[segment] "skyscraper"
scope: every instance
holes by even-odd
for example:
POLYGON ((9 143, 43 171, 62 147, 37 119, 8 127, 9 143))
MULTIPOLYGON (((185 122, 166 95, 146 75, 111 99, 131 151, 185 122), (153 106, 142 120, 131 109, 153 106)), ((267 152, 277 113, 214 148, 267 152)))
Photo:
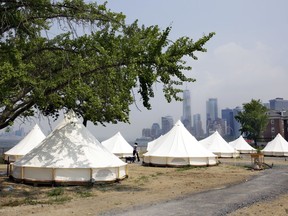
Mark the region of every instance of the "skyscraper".
POLYGON ((158 138, 161 134, 161 129, 159 124, 157 123, 153 123, 151 129, 151 137, 154 139, 158 138))
POLYGON ((228 108, 221 110, 222 120, 226 122, 224 130, 225 130, 224 136, 225 135, 233 137, 235 136, 234 133, 235 133, 234 124, 234 117, 233 110, 228 108))
POLYGON ((166 116, 161 118, 162 128, 162 133, 163 135, 167 133, 172 128, 174 124, 174 121, 172 116, 166 116))
POLYGON ((201 116, 200 114, 197 114, 193 115, 193 126, 194 130, 192 131, 194 131, 193 135, 198 139, 200 139, 204 137, 204 132, 202 126, 201 116))
POLYGON ((206 129, 207 135, 209 135, 213 132, 214 132, 216 127, 215 123, 217 124, 218 116, 218 109, 217 98, 209 98, 207 102, 206 103, 206 129))
POLYGON ((217 98, 209 98, 207 102, 206 103, 206 111, 207 119, 211 119, 209 120, 214 121, 217 119, 218 119, 218 107, 217 98))
POLYGON ((283 98, 274 98, 276 99, 269 100, 270 104, 270 109, 272 110, 281 111, 288 110, 288 100, 284 100, 283 98))
POLYGON ((191 108, 190 91, 188 90, 184 90, 183 93, 183 114, 181 120, 183 124, 190 133, 192 132, 192 125, 191 108))

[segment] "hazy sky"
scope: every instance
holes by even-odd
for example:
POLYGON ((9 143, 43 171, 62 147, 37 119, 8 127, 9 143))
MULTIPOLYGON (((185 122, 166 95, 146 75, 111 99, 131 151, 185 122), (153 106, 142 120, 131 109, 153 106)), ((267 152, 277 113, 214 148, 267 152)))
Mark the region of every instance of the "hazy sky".
MULTIPOLYGON (((182 36, 192 37, 195 41, 204 34, 211 32, 217 33, 206 45, 207 53, 200 54, 197 61, 191 61, 192 68, 191 77, 196 78, 196 82, 185 85, 182 89, 188 88, 191 93, 191 106, 192 114, 200 113, 203 123, 205 122, 206 102, 209 98, 218 98, 219 111, 225 108, 234 108, 253 99, 260 99, 263 103, 280 96, 287 100, 288 62, 287 58, 288 44, 288 1, 248 0, 220 0, 216 1, 196 0, 114 0, 108 2, 108 6, 111 10, 124 13, 127 17, 127 22, 131 22, 138 18, 139 23, 146 25, 158 25, 163 29, 168 26, 172 26, 171 36, 172 40, 182 36)), ((139 111, 131 105, 131 125, 108 126, 105 130, 101 127, 92 128, 93 133, 99 137, 104 136, 111 136, 119 130, 126 139, 133 139, 141 136, 141 130, 145 127, 151 127, 153 122, 161 122, 161 116, 172 115, 175 122, 182 117, 182 102, 176 102, 168 105, 161 92, 161 87, 158 83, 155 87, 157 96, 152 101, 152 110, 148 111, 143 108, 139 111)))
MULTIPOLYGON (((198 54, 198 61, 189 61, 193 68, 189 73, 190 77, 198 79, 195 83, 184 84, 183 89, 188 88, 191 93, 191 106, 192 114, 200 113, 203 124, 205 120, 206 102, 209 98, 218 98, 219 111, 225 108, 234 108, 253 99, 260 99, 263 103, 280 96, 287 100, 288 62, 287 58, 288 48, 288 0, 252 0, 216 0, 144 0, 109 0, 107 7, 116 12, 123 12, 127 17, 127 24, 137 19, 145 26, 156 25, 163 29, 171 25, 172 29, 170 37, 173 41, 180 36, 188 36, 196 40, 204 34, 211 32, 217 33, 206 45, 207 53, 198 54)), ((156 97, 151 100, 152 110, 148 111, 137 101, 138 110, 135 105, 131 106, 130 124, 109 125, 105 127, 89 125, 89 129, 100 141, 105 138, 109 138, 120 130, 125 139, 132 141, 141 136, 142 128, 150 128, 154 122, 161 123, 161 117, 167 115, 173 116, 175 122, 182 117, 182 102, 167 103, 161 91, 161 85, 158 84, 154 86, 156 97)))

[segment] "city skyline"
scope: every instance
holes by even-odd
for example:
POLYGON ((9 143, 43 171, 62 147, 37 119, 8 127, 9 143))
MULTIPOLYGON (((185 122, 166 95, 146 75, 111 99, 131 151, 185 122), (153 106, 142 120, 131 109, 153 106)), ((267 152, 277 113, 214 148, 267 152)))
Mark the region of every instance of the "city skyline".
MULTIPOLYGON (((238 112, 242 111, 242 107, 240 107, 220 109, 221 112, 218 112, 217 98, 209 98, 206 102, 206 121, 208 125, 206 125, 206 132, 205 134, 202 125, 201 114, 193 114, 193 126, 190 126, 186 118, 191 116, 191 112, 189 103, 190 101, 190 93, 188 89, 183 92, 183 105, 181 121, 185 127, 196 139, 200 140, 211 135, 217 130, 221 136, 225 137, 230 140, 233 140, 237 138, 241 135, 240 129, 242 125, 236 121, 235 117, 238 113, 238 112), (186 121, 186 125, 182 122, 186 121)), ((281 116, 287 115, 282 113, 283 110, 285 114, 288 109, 288 100, 281 98, 270 99, 268 103, 261 103, 269 109, 268 116, 270 116, 270 113, 280 113, 281 116)), ((154 125, 157 124, 160 130, 168 125, 170 125, 161 134, 163 135, 169 131, 172 128, 174 120, 172 116, 162 117, 162 123, 160 127, 158 123, 154 122, 151 128, 143 128, 142 131, 142 138, 151 138, 152 140, 159 137, 159 136, 154 137, 150 135, 154 125), (163 119, 167 119, 170 118, 170 124, 163 122, 163 119)), ((148 142, 151 140, 145 140, 148 142)))
MULTIPOLYGON (((47 136, 63 118, 61 117, 55 121, 50 120, 50 122, 48 123, 43 116, 36 119, 30 119, 29 123, 24 124, 24 123, 20 124, 15 127, 11 126, 11 133, 14 127, 14 131, 22 131, 23 134, 27 134, 31 130, 33 126, 37 123, 47 136), (46 125, 49 123, 49 127, 46 125)), ((127 140, 132 143, 138 138, 142 138, 142 130, 146 128, 152 128, 155 123, 160 125, 161 130, 161 122, 163 117, 171 117, 173 124, 170 128, 174 125, 174 123, 181 119, 183 115, 183 102, 179 102, 180 106, 179 113, 178 112, 179 119, 174 118, 174 116, 167 114, 163 116, 158 116, 158 121, 152 120, 150 126, 149 124, 145 125, 139 129, 139 133, 135 134, 129 138, 128 134, 122 136, 127 140)), ((87 127, 91 133, 100 141, 102 141, 113 136, 118 132, 124 133, 117 126, 115 132, 111 131, 108 133, 112 135, 104 136, 96 136, 92 129, 96 127, 91 125, 87 127)), ((242 105, 240 106, 222 108, 221 104, 217 104, 218 108, 218 117, 222 118, 222 114, 221 111, 228 109, 230 109, 235 112, 235 109, 238 113, 242 109, 242 105)), ((202 123, 202 129, 206 135, 206 115, 208 114, 202 115, 199 113, 191 113, 192 116, 200 116, 202 123)), ((261 102, 265 105, 273 103, 275 104, 275 101, 279 101, 281 98, 285 103, 285 107, 288 106, 288 100, 283 98, 277 97, 276 98, 272 98, 267 101, 261 102)), ((240 129, 239 125, 237 125, 232 129, 236 131, 240 129)), ((2 137, 5 133, 5 129, 0 130, 2 137)), ((208 98, 205 103, 207 106, 207 102, 210 99, 216 99, 218 102, 218 98, 208 98)), ((233 113, 234 116, 237 113, 233 113)), ((275 106, 279 107, 279 104, 278 105, 275 106)))
MULTIPOLYGON (((267 0, 243 1, 239 0, 233 1, 224 0, 214 1, 205 1, 191 0, 182 2, 170 0, 149 1, 129 0, 111 0, 106 5, 112 10, 122 12, 127 16, 128 23, 138 19, 139 23, 147 26, 156 24, 163 29, 171 25, 171 40, 184 36, 191 37, 196 40, 204 34, 211 32, 217 33, 205 46, 207 53, 196 54, 199 60, 193 61, 187 58, 188 64, 192 66, 189 76, 197 80, 193 83, 184 83, 183 90, 187 88, 191 93, 191 107, 192 115, 200 113, 205 125, 206 99, 211 98, 218 98, 219 109, 234 108, 255 99, 259 99, 264 103, 277 97, 286 97, 288 73, 287 74, 288 63, 285 57, 288 49, 286 41, 288 30, 286 26, 288 19, 287 8, 288 2, 281 0, 276 3, 267 0)), ((141 99, 136 98, 136 102, 141 111, 137 110, 136 105, 131 105, 130 125, 121 124, 117 126, 109 124, 107 128, 97 127, 93 130, 99 136, 105 133, 109 135, 119 130, 123 131, 125 137, 141 136, 141 129, 152 125, 153 122, 160 122, 160 116, 171 115, 176 120, 181 119, 182 102, 167 103, 161 91, 163 87, 157 83, 153 86, 155 90, 155 98, 151 100, 152 110, 148 111, 141 106, 141 99)))
MULTIPOLYGON (((139 25, 157 25, 163 30, 170 26, 172 31, 168 38, 173 41, 180 37, 191 37, 195 41, 205 34, 216 32, 215 36, 203 47, 207 49, 207 53, 194 53, 198 57, 197 61, 187 58, 183 59, 192 66, 192 70, 183 72, 188 76, 197 80, 193 83, 184 83, 181 88, 190 90, 192 116, 197 113, 201 114, 204 129, 205 120, 207 98, 217 98, 219 109, 234 108, 255 99, 267 103, 272 99, 279 97, 286 98, 288 74, 288 63, 286 56, 288 45, 286 41, 288 34, 287 24, 288 20, 288 14, 286 10, 288 6, 288 1, 282 0, 276 2, 265 0, 244 1, 240 0, 231 1, 225 0, 213 1, 185 0, 180 2, 175 0, 144 1, 136 0, 112 0, 106 3, 108 8, 116 12, 123 12, 127 19, 128 24, 138 19, 139 25)), ((152 86, 156 97, 151 99, 152 110, 145 109, 142 105, 142 100, 136 92, 135 97, 135 103, 130 106, 130 124, 120 123, 116 125, 108 124, 104 127, 100 125, 94 127, 89 121, 88 128, 98 140, 110 137, 120 131, 124 138, 128 140, 133 140, 137 137, 141 136, 142 128, 149 127, 155 122, 161 122, 161 116, 171 115, 176 120, 181 119, 182 111, 182 103, 173 101, 169 104, 163 95, 161 84, 156 83, 152 86)), ((57 124, 50 120, 50 124, 42 117, 41 120, 34 120, 22 122, 18 119, 14 126, 25 124, 25 132, 36 123, 40 121, 40 125, 46 133, 57 124)))

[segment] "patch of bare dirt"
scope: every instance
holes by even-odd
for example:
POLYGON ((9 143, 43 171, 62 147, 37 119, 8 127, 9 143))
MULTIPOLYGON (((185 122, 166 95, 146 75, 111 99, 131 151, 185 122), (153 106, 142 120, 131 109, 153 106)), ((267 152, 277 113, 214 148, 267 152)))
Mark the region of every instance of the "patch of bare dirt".
POLYGON ((283 215, 288 215, 288 196, 287 194, 279 197, 274 200, 270 201, 272 200, 257 203, 251 206, 242 208, 228 215, 231 216, 251 216, 256 215, 267 216, 276 215, 280 216, 283 215))
MULTIPOLYGON (((238 183, 246 180, 259 172, 248 169, 243 164, 249 164, 249 158, 244 159, 225 159, 220 165, 211 167, 189 168, 174 168, 152 167, 141 166, 140 164, 128 164, 128 173, 129 177, 118 183, 104 184, 97 184, 92 187, 86 187, 82 186, 54 188, 47 186, 35 187, 31 185, 19 184, 10 181, 4 176, 0 176, 0 216, 34 215, 41 216, 51 215, 55 216, 88 215, 97 215, 103 212, 113 209, 119 209, 141 204, 148 204, 171 199, 188 195, 193 193, 226 186, 232 184, 238 183)), ((282 196, 285 197, 275 201, 283 213, 283 208, 280 207, 288 200, 287 196, 282 196)), ((250 208, 238 210, 235 216, 242 215, 247 215, 246 212, 250 212, 250 208)), ((268 203, 260 204, 254 208, 261 208, 268 203)), ((5 170, 5 166, 0 166, 0 170, 5 170)))

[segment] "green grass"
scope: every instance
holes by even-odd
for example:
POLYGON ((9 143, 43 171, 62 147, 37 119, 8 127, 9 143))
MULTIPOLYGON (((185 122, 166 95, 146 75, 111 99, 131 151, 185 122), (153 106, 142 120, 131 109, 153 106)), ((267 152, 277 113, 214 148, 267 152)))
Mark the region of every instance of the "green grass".
POLYGON ((62 204, 68 201, 72 200, 72 197, 66 196, 58 196, 53 199, 48 200, 46 203, 47 204, 62 204))
POLYGON ((59 188, 55 188, 47 193, 47 195, 51 197, 52 196, 57 196, 65 194, 64 193, 64 189, 60 187, 59 188))
POLYGON ((186 166, 180 167, 175 170, 178 172, 180 172, 193 169, 207 169, 207 166, 192 166, 188 165, 186 166))
POLYGON ((93 194, 90 189, 91 188, 83 187, 68 189, 64 187, 55 187, 57 188, 53 188, 47 192, 46 192, 42 194, 44 195, 39 198, 36 197, 34 193, 25 191, 21 191, 21 196, 15 197, 11 197, 10 199, 11 194, 9 193, 5 193, 1 194, 2 197, 6 197, 7 198, 5 202, 0 202, 0 208, 6 206, 11 207, 25 205, 29 205, 46 204, 50 205, 51 204, 62 204, 71 200, 76 196, 83 198, 89 197, 93 196, 93 194), (72 194, 67 195, 67 192, 66 194, 64 193, 70 190, 72 194))
POLYGON ((165 174, 161 172, 156 172, 156 173, 151 175, 151 177, 155 177, 165 174))
POLYGON ((142 182, 142 183, 150 181, 149 180, 149 176, 142 175, 144 176, 139 176, 136 180, 135 178, 135 182, 139 182, 138 183, 142 182))
POLYGON ((79 196, 84 198, 85 197, 89 197, 93 196, 91 192, 89 191, 78 191, 76 192, 79 196))
POLYGON ((24 199, 14 199, 7 201, 9 202, 3 203, 0 205, 3 207, 5 206, 12 207, 23 205, 29 205, 46 204, 62 204, 67 201, 69 201, 73 198, 66 196, 63 196, 59 197, 54 197, 47 200, 39 200, 32 198, 28 197, 24 199))

